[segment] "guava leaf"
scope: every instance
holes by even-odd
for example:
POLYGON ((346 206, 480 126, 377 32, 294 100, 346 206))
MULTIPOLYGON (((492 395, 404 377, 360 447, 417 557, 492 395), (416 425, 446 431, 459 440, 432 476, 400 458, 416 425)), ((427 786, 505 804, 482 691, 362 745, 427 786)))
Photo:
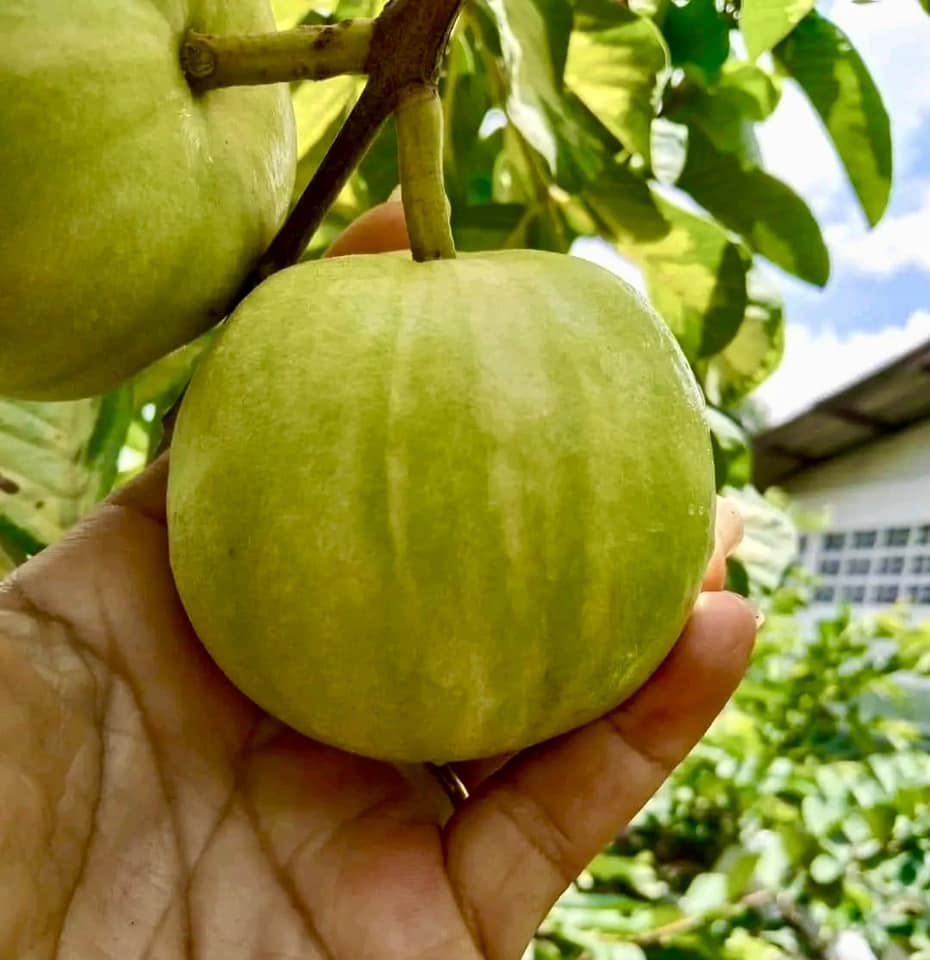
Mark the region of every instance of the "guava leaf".
POLYGON ((823 286, 829 278, 830 263, 829 254, 818 223, 804 200, 789 187, 753 164, 743 162, 738 155, 722 151, 699 128, 692 128, 689 137, 687 161, 677 184, 725 226, 741 235, 752 249, 787 271, 813 284, 823 286))
POLYGON ((32 554, 58 539, 110 490, 116 477, 119 454, 132 418, 132 386, 126 386, 104 397, 65 403, 41 403, 0 400, 0 535, 4 552, 16 560, 18 555, 32 554))
POLYGON ((606 167, 598 179, 585 187, 582 197, 595 219, 600 225, 606 237, 625 249, 635 245, 662 241, 672 229, 648 184, 643 178, 619 163, 606 167))
POLYGON ((699 916, 705 913, 717 910, 728 903, 729 899, 727 878, 725 874, 708 872, 699 874, 694 878, 680 901, 683 908, 689 916, 699 916))
POLYGON ((751 451, 749 438, 741 426, 723 412, 709 405, 704 413, 710 427, 715 466, 715 471, 718 489, 726 485, 739 487, 751 482, 752 462, 751 451))
POLYGON ((661 33, 653 22, 611 3, 614 14, 610 25, 601 25, 589 32, 584 29, 584 21, 576 18, 576 30, 572 33, 565 73, 566 82, 587 106, 627 149, 650 159, 650 129, 669 62, 669 55, 661 33))
POLYGON ((733 408, 770 376, 779 365, 784 352, 784 311, 780 293, 764 280, 757 271, 750 271, 747 277, 748 302, 745 308, 745 316, 736 335, 728 345, 710 360, 704 378, 704 388, 710 402, 725 409, 733 408))
POLYGON ((488 203, 457 208, 453 218, 453 232, 456 246, 463 251, 477 251, 491 249, 503 249, 525 245, 526 228, 528 223, 528 208, 520 204, 498 204, 488 203))
POLYGON ((292 90, 292 102, 294 107, 298 141, 298 162, 294 196, 300 196, 328 150, 357 99, 364 85, 363 79, 353 76, 340 76, 318 82, 301 84, 292 90))
POLYGON ((745 568, 752 583, 768 591, 774 590, 779 586, 786 571, 796 560, 798 553, 798 536, 797 531, 789 515, 775 500, 764 496, 751 485, 738 488, 728 486, 723 488, 722 494, 735 502, 742 516, 744 525, 744 539, 733 555, 745 568))
POLYGON ((740 28, 744 38, 749 56, 753 60, 774 47, 788 35, 795 27, 814 7, 814 0, 743 0, 741 7, 740 28))
POLYGON ((571 191, 598 173, 601 166, 602 144, 586 125, 577 119, 577 113, 564 90, 563 75, 572 25, 572 10, 566 0, 483 0, 495 23, 503 61, 506 90, 505 110, 510 121, 530 146, 541 155, 550 173, 560 185, 571 191))
POLYGON ((443 106, 446 119, 445 168, 447 190, 452 206, 487 203, 494 199, 494 169, 496 160, 503 148, 503 133, 499 129, 489 133, 482 129, 488 115, 494 106, 485 76, 480 72, 480 62, 475 50, 462 33, 456 33, 451 46, 442 85, 443 106))
POLYGON ((696 73, 676 90, 673 105, 668 111, 668 115, 680 123, 697 126, 718 150, 738 154, 745 159, 759 163, 760 157, 754 134, 754 124, 769 117, 780 100, 780 87, 772 76, 754 65, 731 60, 724 68, 717 84, 709 85, 696 73))
POLYGON ((616 164, 585 190, 584 197, 591 211, 604 227, 604 235, 643 270, 651 301, 668 324, 691 360, 717 353, 736 335, 745 313, 747 256, 718 224, 683 209, 654 193, 642 179, 616 164))
POLYGON ((684 4, 668 3, 662 23, 662 30, 670 51, 672 62, 677 66, 693 64, 699 67, 709 76, 716 76, 730 55, 730 24, 726 16, 718 10, 714 0, 690 0, 684 4))
POLYGON ((271 5, 276 24, 279 30, 286 30, 292 28, 298 24, 306 13, 309 6, 308 0, 272 0, 271 5))
POLYGON ((881 95, 868 69, 846 35, 832 22, 812 11, 773 52, 779 66, 798 82, 824 123, 869 223, 874 225, 882 218, 889 201, 893 171, 893 159, 890 121, 881 95))

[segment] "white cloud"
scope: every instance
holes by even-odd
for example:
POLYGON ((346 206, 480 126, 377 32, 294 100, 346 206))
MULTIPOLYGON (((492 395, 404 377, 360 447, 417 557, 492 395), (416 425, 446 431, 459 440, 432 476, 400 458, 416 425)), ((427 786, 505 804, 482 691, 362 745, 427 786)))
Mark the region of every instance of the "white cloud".
POLYGON ((786 329, 786 344, 783 362, 774 375, 759 388, 755 395, 765 406, 773 423, 781 422, 802 411, 818 400, 857 380, 930 339, 930 311, 920 310, 913 313, 903 326, 890 326, 877 331, 865 331, 843 336, 835 329, 813 330, 797 322, 789 323, 786 329))
POLYGON ((906 268, 914 268, 930 274, 930 246, 927 242, 927 235, 930 228, 930 184, 923 187, 917 207, 905 213, 886 217, 871 233, 852 221, 830 225, 825 231, 825 237, 835 262, 850 266, 859 273, 871 276, 888 277, 906 268))

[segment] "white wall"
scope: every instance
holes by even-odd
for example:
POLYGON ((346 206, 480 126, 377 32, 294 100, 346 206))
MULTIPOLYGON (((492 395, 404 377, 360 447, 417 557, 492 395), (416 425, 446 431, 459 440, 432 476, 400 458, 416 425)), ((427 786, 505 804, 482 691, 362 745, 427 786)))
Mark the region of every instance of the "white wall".
MULTIPOLYGON (((897 585, 904 600, 913 586, 921 589, 921 598, 915 612, 922 618, 930 615, 930 594, 924 599, 923 587, 930 589, 930 559, 918 570, 922 557, 930 557, 930 543, 919 542, 928 535, 919 529, 930 524, 930 421, 925 421, 896 435, 875 442, 800 474, 783 485, 803 510, 828 513, 826 532, 847 532, 846 544, 841 551, 826 551, 823 536, 812 535, 801 561, 816 574, 824 560, 840 559, 839 576, 824 575, 823 586, 834 585, 837 601, 847 586, 865 585, 866 603, 853 605, 859 610, 870 611, 889 605, 874 599, 876 587, 897 585), (886 530, 893 527, 910 527, 909 543, 905 546, 886 545, 882 540, 886 530), (868 549, 852 548, 852 532, 876 529, 878 537, 875 547, 868 549), (884 557, 904 557, 904 570, 899 574, 879 571, 884 557), (868 575, 850 574, 847 570, 849 559, 870 558, 870 569, 868 575)), ((827 613, 836 605, 834 600, 817 605, 816 613, 827 613)))
POLYGON ((930 419, 896 435, 874 442, 805 472, 783 485, 804 508, 814 510, 829 508, 837 526, 846 527, 863 521, 872 525, 890 525, 900 521, 915 522, 930 522, 930 419))

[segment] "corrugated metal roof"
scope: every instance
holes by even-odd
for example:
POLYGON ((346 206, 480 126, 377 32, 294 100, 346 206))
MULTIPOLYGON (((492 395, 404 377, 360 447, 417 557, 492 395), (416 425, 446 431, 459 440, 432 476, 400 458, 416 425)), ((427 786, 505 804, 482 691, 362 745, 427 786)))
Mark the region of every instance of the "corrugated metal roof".
POLYGON ((930 416, 930 339, 924 344, 871 375, 820 401, 805 412, 786 422, 757 434, 753 439, 754 482, 761 489, 787 481, 794 475, 857 447, 906 428, 930 416))

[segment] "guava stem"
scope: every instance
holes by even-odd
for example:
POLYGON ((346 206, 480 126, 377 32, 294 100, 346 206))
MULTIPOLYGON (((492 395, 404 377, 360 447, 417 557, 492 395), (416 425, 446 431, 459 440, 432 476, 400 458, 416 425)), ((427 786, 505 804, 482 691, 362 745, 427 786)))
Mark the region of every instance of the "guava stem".
POLYGON ((455 258, 456 252, 450 222, 451 209, 445 190, 443 167, 443 141, 444 129, 442 105, 436 85, 420 83, 407 86, 400 94, 395 114, 399 147, 399 168, 403 202, 414 260, 421 261, 455 258))
POLYGON ((181 63, 192 87, 199 91, 227 87, 325 79, 338 75, 366 73, 371 44, 374 33, 374 20, 354 18, 333 25, 303 26, 282 32, 245 36, 217 36, 188 32, 182 44, 181 63))

